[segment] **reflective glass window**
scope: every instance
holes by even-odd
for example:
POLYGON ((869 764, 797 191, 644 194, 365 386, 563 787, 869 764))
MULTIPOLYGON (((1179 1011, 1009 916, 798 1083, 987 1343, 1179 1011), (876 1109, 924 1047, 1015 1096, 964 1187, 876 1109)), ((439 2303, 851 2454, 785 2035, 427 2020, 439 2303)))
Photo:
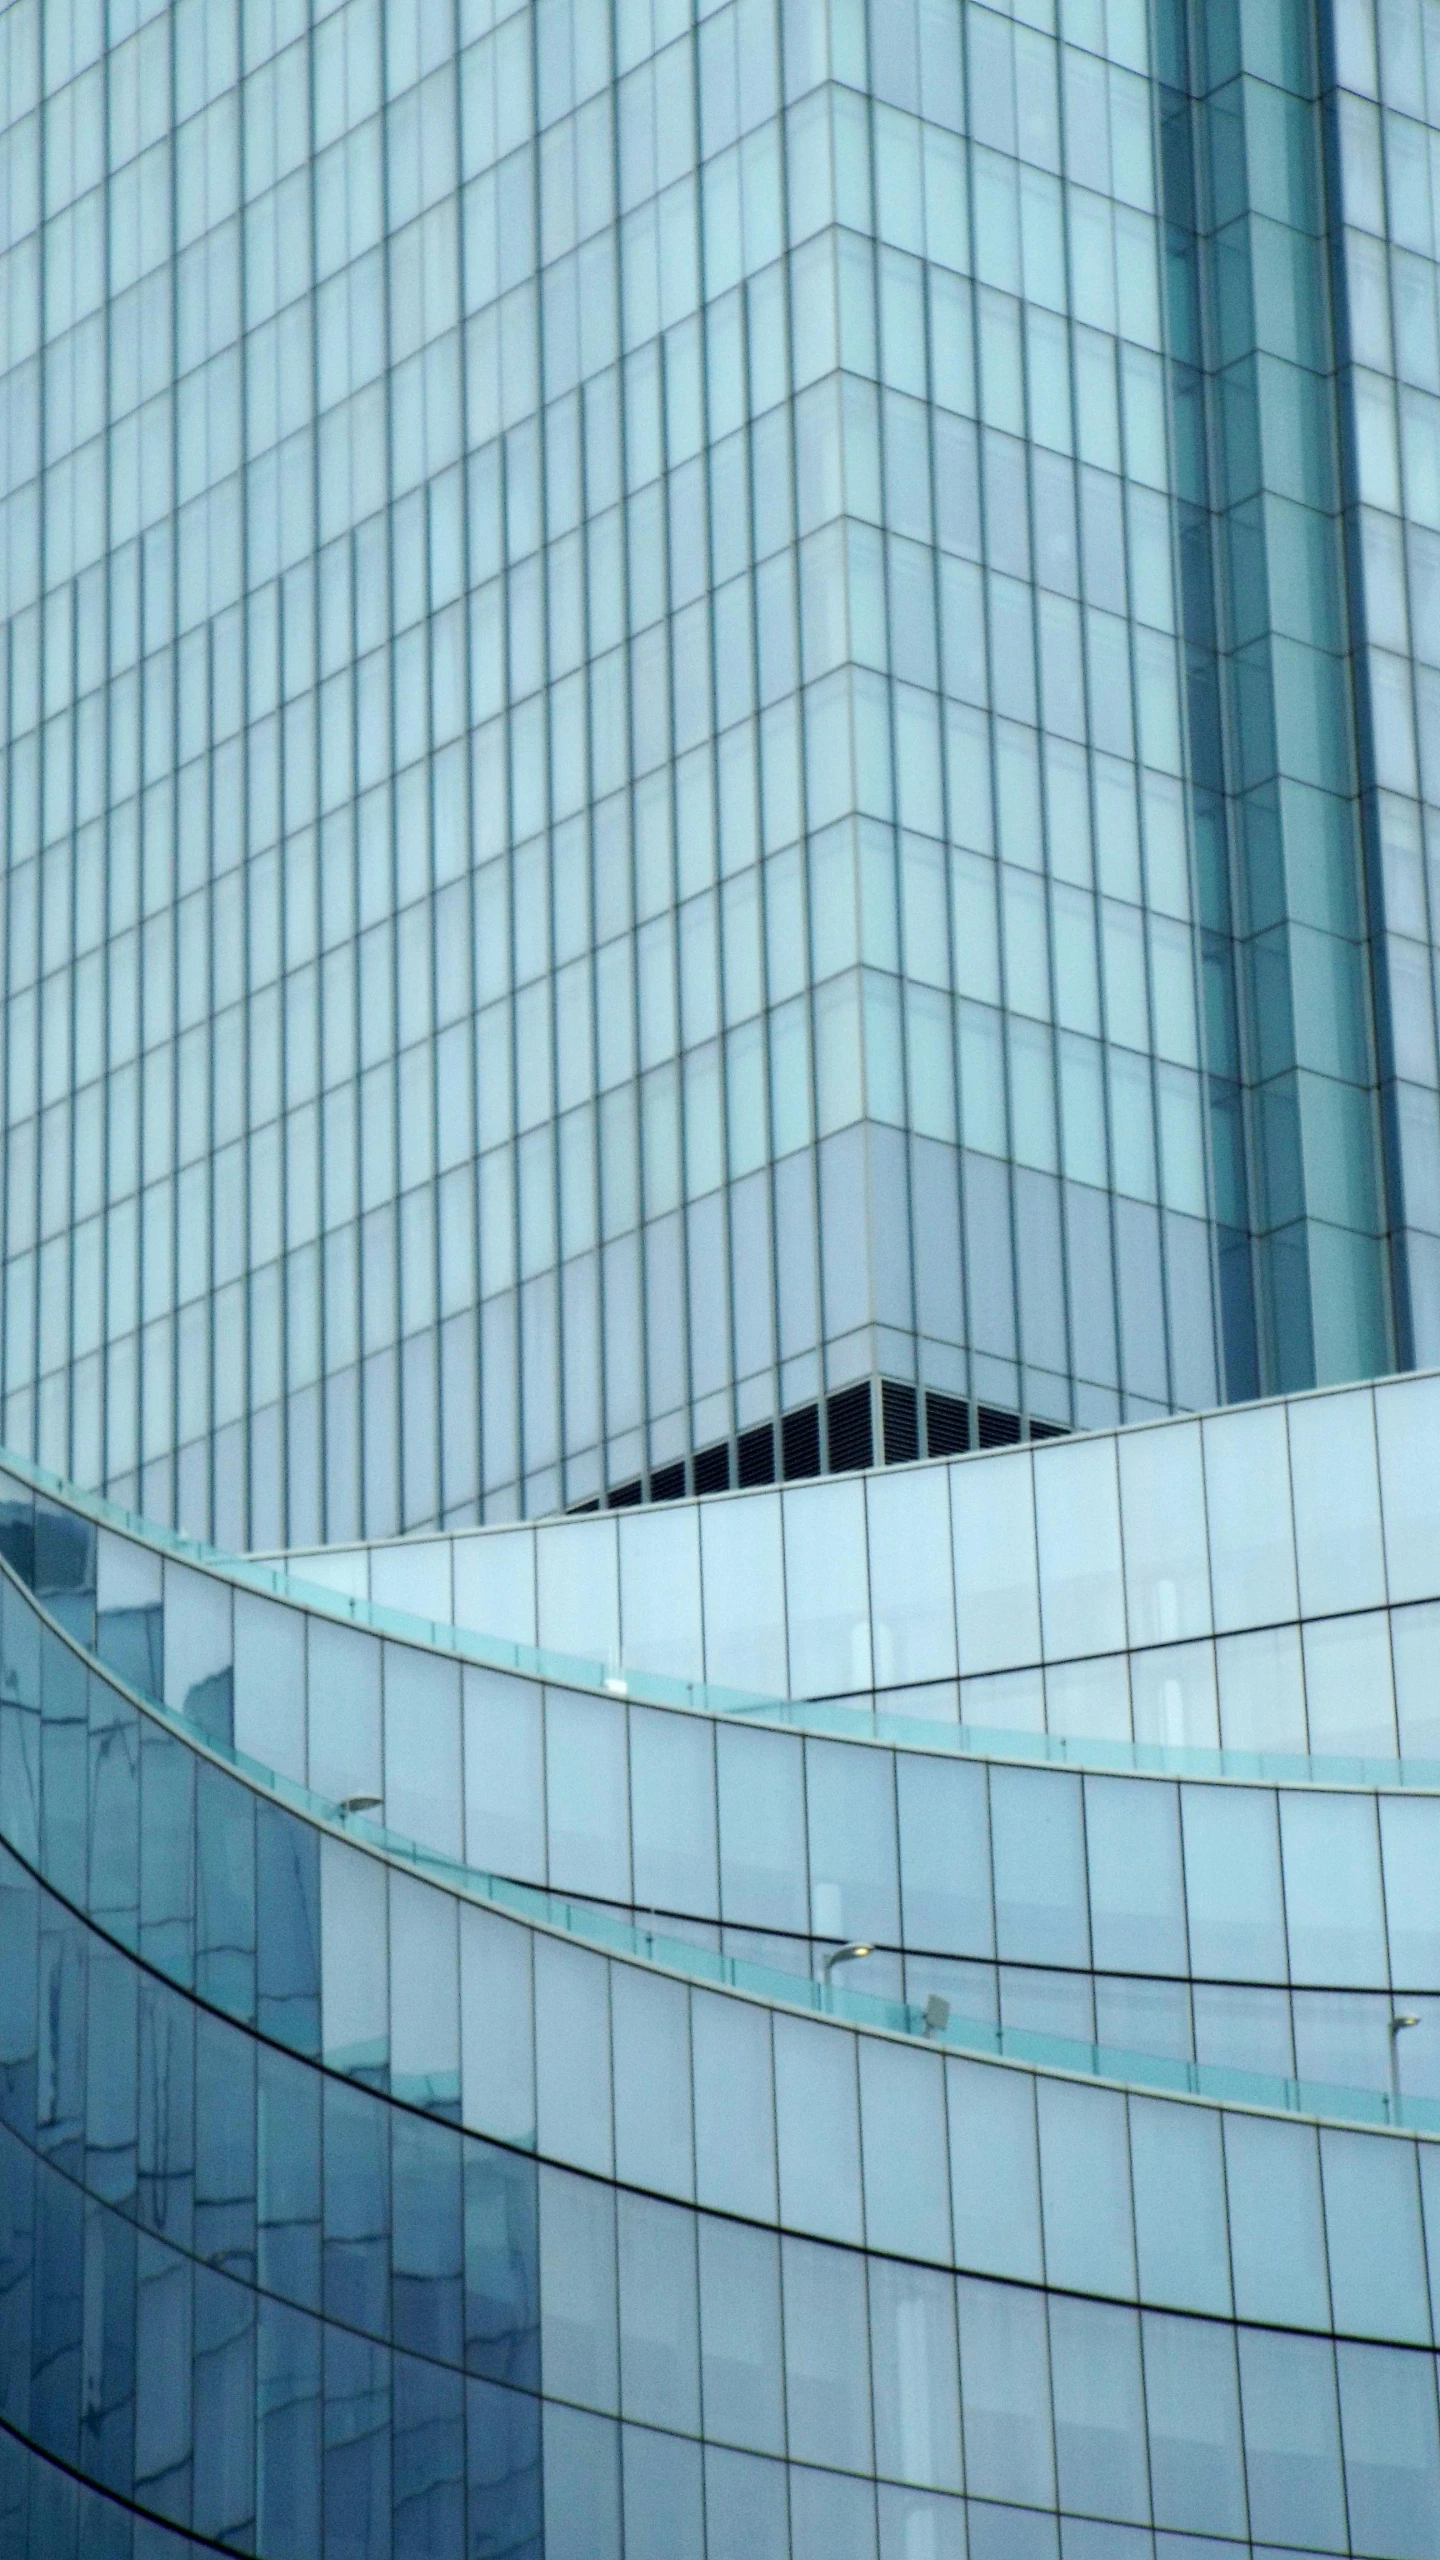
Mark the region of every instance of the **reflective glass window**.
POLYGON ((1329 2326, 1329 2300, 1317 2141, 1315 2128, 1228 2113, 1224 2126, 1236 2309, 1238 2316, 1320 2329, 1329 2326))
POLYGON ((628 2417, 694 2434, 700 2430, 699 2321, 694 2216, 681 2208, 622 2190, 616 2199, 622 2408, 628 2417))
POLYGON ((1437 1483, 1433 1456, 1440 1433, 1440 1378, 1422 1378, 1378 1386, 1374 1395, 1388 1592, 1392 1604, 1432 1597, 1440 1542, 1440 1487, 1437 1483))
POLYGON ((1093 2512, 1100 2509, 1121 2522, 1148 2523, 1150 2506, 1141 2374, 1138 2314, 1119 2306, 1055 2296, 1049 2300, 1056 2462, 1060 2500, 1065 2507, 1093 2512))
POLYGON ((950 1485, 959 1658, 962 1674, 987 1673, 1039 1660, 1041 1651, 1032 1469, 1028 1452, 952 1467, 950 1485))
POLYGON ((539 1685, 466 1665, 462 1677, 465 1791, 465 1857, 472 1867, 507 1877, 544 1883, 547 1875, 543 1722, 539 1685))
POLYGON ((1086 1965, 1089 1961, 1086 1879, 1081 1784, 1074 1776, 995 1766, 990 1781, 998 1954, 1015 1962, 1086 1965))
POLYGON ((890 1754, 810 1739, 805 1744, 812 1926, 817 1936, 895 1944, 899 1936, 894 1763, 890 1754))
POLYGON ((615 1521, 606 1519, 595 1521, 572 1521, 545 1526, 535 1532, 538 1641, 547 1650, 614 1668, 620 1655, 618 1566, 615 1521))
POLYGON ((535 2138, 535 2072, 531 1937, 522 1928, 467 1905, 460 1912, 462 2082, 462 2115, 465 2125, 528 2149, 535 2138))
POLYGON ((701 1513, 707 1679, 713 1683, 760 1695, 785 1696, 787 1680, 785 1598, 779 1496, 762 1496, 743 1502, 706 1505, 701 1513))
POLYGON ((1181 1975, 1186 1969, 1186 1935, 1178 1792, 1168 1785, 1091 1777, 1085 1778, 1085 1817, 1093 1955, 1096 1967, 1181 1975))
POLYGON ((542 2154, 607 2177, 613 2170, 608 1968, 601 1956, 538 1934, 534 1942, 535 2027, 537 2141, 542 2154))
POLYGON ((619 1521, 619 1552, 621 1599, 621 1658, 627 1667, 697 1680, 704 1676, 698 1513, 688 1508, 658 1509, 619 1521))
POLYGON ((878 2469, 891 2478, 933 2489, 959 2490, 961 2483, 960 2406, 954 2282, 936 2269, 873 2257, 869 2262, 869 2314, 874 2378, 875 2456, 878 2469))
POLYGON ((381 1736, 380 1646, 374 1638, 314 1616, 307 1627, 309 1754, 308 1783, 316 1792, 338 1802, 353 1794, 382 1795, 384 1783, 381 1736))
POLYGON ((865 2267, 862 2256, 787 2237, 781 2244, 789 2450, 793 2459, 868 2470, 873 2467, 865 2267))
POLYGON ((725 1918, 758 1926, 806 1932, 810 1920, 805 1870, 802 1744, 795 1738, 719 1725, 716 1732, 722 1907, 725 1918))
POLYGON ((1279 1797, 1291 1978, 1295 1983, 1384 1986, 1388 1971, 1375 1803, 1368 1798, 1284 1790, 1279 1797))
POLYGON ((1125 2101, 1117 2092, 1041 2077, 1036 2082, 1046 2274, 1048 2283, 1083 2292, 1133 2297, 1135 2289, 1134 2225, 1125 2101))
POLYGON ((453 1598, 456 1625, 474 1632, 527 1645, 536 1643, 535 1532, 523 1529, 490 1531, 456 1538, 453 1542, 453 1598))
POLYGON ((863 1482, 843 1481, 789 1489, 783 1496, 787 1617, 789 1633, 789 1694, 803 1699, 869 1688, 872 1681, 863 1482))
POLYGON ((947 2064, 954 2243, 957 2263, 981 2272, 1038 2282, 1043 2274, 1035 2097, 1036 2081, 1032 2076, 951 2058, 947 2064))
POLYGON ((1055 2504, 1055 2480, 1048 2347, 1043 2296, 1023 2289, 961 2277, 957 2286, 967 2488, 972 2497, 988 2497, 1043 2507, 1055 2504))
POLYGON ((901 1750, 895 1759, 905 1943, 912 1949, 929 1948, 985 1957, 995 1951, 986 1778, 982 1767, 961 1761, 931 1759, 901 1750))
POLYGON ((1344 2550, 1346 2535, 1333 2350, 1328 2340, 1241 2329, 1239 2336, 1241 2390, 1252 2536, 1322 2551, 1344 2550))
POLYGON ((1295 1560, 1291 1518, 1288 1455, 1283 1410, 1255 1408, 1210 1417, 1202 1424, 1214 1618, 1216 1631, 1265 1625, 1297 1615, 1295 1560))
POLYGON ((1229 2257, 1220 2115, 1211 2111, 1133 2095, 1129 2102, 1131 2161, 1135 2211, 1139 2293, 1144 2301, 1224 2315, 1231 2309, 1229 2257), (1184 2195, 1184 2212, 1176 2211, 1176 2197, 1184 2195))
POLYGON ((629 1717, 635 1898, 639 1905, 653 1909, 707 1913, 718 1911, 718 1867, 713 1729, 706 1720, 632 1705, 629 1717))
POLYGON ((949 2181, 943 2067, 940 2061, 886 2041, 858 2039, 866 2234, 869 2247, 939 2262, 950 2256, 949 2181))
POLYGON ((1212 1980, 1283 1981, 1287 1968, 1275 1797, 1266 1790, 1191 1786, 1180 1789, 1192 1968, 1196 1976, 1212 1980))
POLYGON ((1147 2311, 1142 2318, 1147 2423, 1156 2525, 1188 2533, 1243 2537, 1247 2526, 1237 2367, 1233 2336, 1227 2327, 1147 2311))
POLYGON ((691 1995, 697 2199, 704 2205, 770 2222, 775 2219, 777 2166, 770 2019, 765 2012, 742 2001, 695 1990, 691 1995))
POLYGON ((612 1970, 612 2026, 614 2053, 616 2171, 620 2179, 670 2195, 693 2196, 694 2181, 688 1991, 684 1985, 624 1964, 612 1970))
POLYGON ((1199 1426, 1189 1424, 1129 1434, 1118 1441, 1130 1642, 1140 1645, 1169 1643, 1209 1632, 1210 1602, 1204 1491, 1199 1426))
POLYGON ((1299 1400, 1288 1408, 1300 1599, 1305 1615, 1375 1607, 1385 1600, 1385 1577, 1372 1397, 1368 1389, 1321 1398, 1299 1400))
POLYGON ((1416 2158, 1412 2145, 1326 2126, 1320 2138, 1333 2308, 1336 2328, 1355 2335, 1430 2345, 1430 2318, 1416 2158))
POLYGON ((1440 2442, 1437 2438, 1434 2359, 1398 2349, 1341 2342, 1336 2351, 1352 2548, 1398 2554, 1416 2560, 1435 2544, 1435 2517, 1440 2509, 1440 2442))
POLYGON ((739 2222, 703 2214, 698 2217, 701 2346, 705 2433, 762 2452, 777 2454, 785 2449, 779 2247, 777 2236, 739 2222))
POLYGON ((855 2040, 844 2032, 777 2014, 774 2023, 775 2105, 782 2223, 840 2240, 860 2241, 862 2220, 855 2040))
POLYGON ((628 1903, 631 1891, 626 1711, 617 1703, 600 1703, 581 1694, 552 1688, 545 1692, 547 1822, 552 1883, 565 1890, 628 1903))
POLYGON ((953 1678, 957 1668, 950 1538, 948 1479, 941 1469, 869 1477, 865 1487, 875 1674, 877 1686, 953 1678))
POLYGON ((305 1771, 305 1618, 300 1611, 265 1601, 240 1589, 234 1593, 234 1739, 237 1746, 269 1769, 303 1782, 305 1771))
POLYGON ((1099 1653, 1123 1647, 1127 1639, 1114 1442, 1101 1437, 1048 1447, 1033 1461, 1044 1646, 1047 1658, 1099 1653))
POLYGON ((458 1860, 463 1854, 463 1791, 461 1771, 460 1665, 398 1645, 384 1646, 385 1811, 389 1825, 404 1836, 458 1860))
POLYGON ((1311 1620, 1303 1628, 1304 1664, 1309 1748, 1313 1754, 1393 1756, 1397 1746, 1391 1667, 1390 1631, 1386 1613, 1376 1610, 1353 1616, 1311 1620))

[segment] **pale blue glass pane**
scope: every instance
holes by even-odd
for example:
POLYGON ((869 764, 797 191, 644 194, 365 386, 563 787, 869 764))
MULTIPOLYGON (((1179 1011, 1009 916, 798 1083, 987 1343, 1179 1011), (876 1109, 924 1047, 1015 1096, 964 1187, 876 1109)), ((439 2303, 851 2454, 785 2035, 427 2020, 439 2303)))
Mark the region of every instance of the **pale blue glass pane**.
POLYGON ((1055 2441, 1061 2505, 1134 2523, 1147 2522, 1150 2510, 1137 2314, 1119 2307, 1056 2296, 1050 2301, 1050 2331, 1055 2413, 1055 2441))
POLYGON ((858 2255, 788 2238, 781 2242, 789 2452, 794 2459, 867 2470, 873 2465, 864 2259, 858 2255))
POLYGON ((684 1985, 624 1964, 612 1968, 611 1983, 614 2061, 616 2171, 622 2180, 672 2196, 693 2196, 694 2178, 688 1991, 684 1985))
POLYGON ((1318 2329, 1330 2326, 1317 2136, 1313 2128, 1230 2113, 1223 2119, 1237 2315, 1318 2329))
POLYGON ((960 2404, 953 2280, 935 2269, 873 2258, 869 2262, 869 2316, 875 2392, 876 2465, 886 2477, 933 2489, 959 2490, 961 2483, 960 2404))
POLYGON ((1231 2310, 1230 2273, 1220 2115, 1210 2110, 1134 2096, 1128 2102, 1140 2296, 1143 2300, 1225 2315, 1231 2310), (1184 2211, 1176 2211, 1176 2198, 1184 2195, 1184 2211))
POLYGON ((698 2219, 702 2379, 706 2434, 762 2452, 781 2453, 785 2449, 779 2249, 776 2235, 704 2213, 698 2219))
POLYGON ((1114 1650, 1126 1644, 1126 1626, 1114 1444, 1105 1438, 1048 1447, 1034 1459, 1035 1491, 1044 1648, 1047 1659, 1114 1650))
POLYGON ((1385 1579, 1372 1399, 1368 1389, 1295 1403, 1288 1410, 1301 1607, 1306 1615, 1373 1607, 1385 1601, 1385 1579))
POLYGON ((443 1624, 451 1623, 452 1593, 449 1541, 429 1540, 377 1546, 370 1551, 370 1597, 376 1605, 443 1624))
POLYGON ((980 2272, 1039 2282, 1043 2274, 1035 2098, 1036 2080, 1029 2074, 951 2058, 946 2067, 956 2263, 980 2272))
POLYGON ((1440 1379, 1428 1377, 1383 1385, 1375 1390, 1374 1404, 1379 1458, 1388 1590, 1391 1603, 1434 1597, 1440 1553, 1440 1491, 1433 1459, 1440 1440, 1440 1379))
POLYGON ((951 1468, 950 1485, 960 1671, 965 1674, 984 1673, 1038 1661, 1041 1652, 1032 1473, 1028 1452, 989 1457, 951 1468))
POLYGON ((1440 1800, 1391 1796, 1380 1800, 1379 1810, 1392 1974, 1397 1987, 1417 1988, 1440 1983, 1440 1800))
POLYGON ((698 1513, 687 1508, 658 1510, 620 1519, 619 1530, 621 1601, 621 1658, 628 1668, 699 1680, 704 1676, 698 1513))
POLYGON ((700 2413, 699 2324, 694 2215, 683 2208, 622 2191, 617 2199, 617 2230, 622 2411, 628 2418, 698 2434, 700 2413))
POLYGON ((835 1939, 866 1940, 893 1947, 899 1939, 894 1762, 890 1754, 812 1740, 805 1744, 812 1925, 817 1935, 835 1939))
POLYGON ((1118 1442, 1129 1631, 1132 1644, 1168 1643, 1209 1632, 1210 1600, 1204 1490, 1199 1426, 1186 1425, 1131 1434, 1118 1442))
POLYGON ((456 1538, 453 1543, 453 1604, 456 1625, 471 1631, 531 1646, 536 1642, 535 1533, 527 1529, 490 1531, 456 1538))
POLYGON ((718 1910, 718 1885, 713 1728, 704 1720, 632 1705, 630 1712, 630 1751, 635 1898, 641 1907, 710 1915, 718 1910))
POLYGON ((947 1475, 941 1469, 869 1478, 865 1488, 867 1519, 875 1681, 884 1685, 953 1678, 957 1667, 947 1475))
POLYGON ((1262 1625, 1297 1615, 1294 1549, 1290 1513, 1289 1465, 1283 1411, 1259 1408, 1208 1418, 1203 1427, 1214 1619, 1217 1630, 1262 1625))
POLYGON ((231 1590, 229 1584, 166 1559, 164 1569, 165 1659, 164 1703, 186 1714, 210 1739, 228 1743, 232 1737, 232 1665, 231 1590))
POLYGON ((791 2560, 876 2560, 875 2490, 870 2482, 849 2478, 834 2472, 796 2468, 790 2474, 791 2560))
POLYGON ((966 2560, 966 2516, 963 2501, 882 2484, 878 2488, 879 2560, 966 2560))
POLYGON ((1192 1785, 1181 1789, 1192 1969, 1197 1976, 1213 1980, 1283 1981, 1287 1969, 1275 1799, 1268 1791, 1192 1785))
POLYGON ((776 1698, 786 1694, 787 1668, 784 1577, 778 1496, 760 1496, 741 1502, 706 1505, 701 1514, 702 1561, 704 1588, 706 1677, 713 1683, 776 1698))
POLYGON ((1431 2356, 1344 2343, 1336 2347, 1352 2549, 1394 2555, 1394 2560, 1430 2560, 1437 2547, 1437 2521, 1440 2517, 1440 2443, 1437 2438, 1434 2362, 1431 2356))
POLYGON ((1097 1968, 1181 1975, 1186 1971, 1186 1932, 1177 1789, 1161 1784, 1088 1777, 1084 1783, 1093 1960, 1097 1968))
POLYGON ((388 2057, 389 2020, 386 1870, 380 1862, 327 1837, 321 1842, 321 1973, 324 2052, 327 2062, 341 2070, 380 2068, 388 2057))
POLYGON ((536 1531, 537 1614, 538 1642, 544 1649, 613 1666, 619 1661, 619 1594, 615 1520, 561 1522, 536 1531))
POLYGON ((537 2137, 541 2153, 603 2176, 612 2175, 613 2163, 608 1967, 604 1959, 588 1951, 537 1935, 534 1941, 537 2137))
POLYGON ((1390 1616, 1399 1744, 1402 1756, 1418 1759, 1440 1760, 1440 1603, 1396 1609, 1390 1616))
POLYGON ((270 1769, 303 1783, 305 1773, 305 1619, 302 1613, 237 1590, 234 1596, 234 1738, 236 1746, 270 1769))
POLYGON ((1000 1956, 1017 1962, 1086 1965, 1089 1961, 1085 1859, 1080 1781, 1072 1776, 996 1767, 991 1771, 991 1807, 996 1903, 997 1949, 1000 1956))
POLYGON ((540 1686, 466 1665, 462 1685, 465 1775, 465 1854, 470 1866, 513 1879, 543 1883, 547 1878, 543 1724, 540 1686))
POLYGON ((696 2190, 700 2204, 772 2222, 776 2209, 776 2157, 770 2021, 768 2014, 739 2000, 696 1990, 691 1993, 692 2042, 695 2098, 696 2190))
POLYGON ((601 2410, 615 2410, 619 2397, 619 2352, 614 2192, 592 2182, 542 2164, 539 2173, 539 2265, 542 2366, 547 2392, 601 2410))
POLYGON ((697 2443, 629 2424, 622 2429, 624 2544, 627 2560, 704 2560, 705 2544, 701 2448, 697 2443))
POLYGON ((940 2060, 885 2041, 858 2039, 866 2238, 870 2248, 942 2263, 950 2257, 949 2178, 943 2065, 940 2060))
POLYGON ((1346 2539, 1333 2350, 1327 2341, 1243 2329, 1239 2334, 1242 2403, 1252 2536, 1320 2552, 1344 2552, 1346 2539))
POLYGON ((1125 2101, 1118 2093, 1040 2077, 1036 2085, 1046 2275, 1048 2283, 1077 2291, 1130 2298, 1135 2292, 1134 2228, 1125 2101))
POLYGON ((629 1789, 625 1709, 618 1703, 602 1703, 571 1692, 549 1689, 545 1697, 547 1815, 551 1882, 561 1889, 628 1903, 630 1897, 629 1789))
POLYGON ((1080 1661, 1049 1665, 1045 1671, 1046 1727, 1053 1733, 1072 1738, 1129 1742, 1132 1732, 1127 1656, 1117 1653, 1080 1661))
POLYGON ((1207 1641, 1185 1646, 1138 1652, 1129 1657, 1134 1740, 1171 1747, 1216 1749, 1220 1741, 1214 1647, 1207 1641))
POLYGON ((789 1693, 796 1697, 815 1697, 869 1688, 871 1677, 863 1483, 851 1481, 788 1490, 783 1497, 787 1613, 789 1624, 789 1693))
POLYGON ((461 2044, 457 1907, 455 1899, 393 1869, 390 1876, 390 2055, 393 2093, 416 2105, 452 2108, 461 2095, 461 2044))
POLYGON ((985 1772, 978 1766, 898 1752, 895 1762, 900 1834, 901 1888, 906 1946, 985 1957, 994 1953, 994 1924, 990 1869, 990 1843, 985 1772))
POLYGON ((1023 2289, 962 2278, 957 2283, 967 2489, 972 2497, 990 2497, 1039 2506, 1054 2506, 1055 2486, 1048 2347, 1043 2296, 1023 2289))
POLYGON ((810 1924, 805 1869, 802 1745, 795 1738, 719 1726, 716 1734, 723 1916, 732 1921, 804 1933, 810 1924))
POLYGON ((1284 1791, 1279 1795, 1291 1976, 1295 1983, 1384 1986, 1388 1975, 1375 1804, 1365 1798, 1284 1791))
POLYGON ((379 1796, 383 1789, 381 1714, 380 1645, 374 1638, 316 1617, 308 1621, 308 1660, 309 1784, 317 1793, 336 1800, 361 1793, 379 1796))
POLYGON ((1237 2370, 1233 2335, 1227 2327, 1147 2312, 1142 2317, 1147 2418, 1156 2524, 1189 2533, 1243 2536, 1247 2523, 1237 2370))
POLYGON ((404 1836, 456 1859, 463 1855, 463 1806, 459 1665, 396 1645, 384 1646, 385 1812, 389 1825, 404 1836))
POLYGON ((1309 1747, 1313 1754, 1394 1756, 1397 1746, 1391 1667, 1390 1631, 1387 1614, 1379 1610, 1353 1616, 1307 1621, 1303 1631, 1305 1680, 1309 1747))
POLYGON ((1354 2335, 1429 2346, 1431 2335, 1416 2157, 1411 2144, 1327 2127, 1321 2132, 1321 2154, 1335 2328, 1354 2335))
POLYGON ((1279 1625, 1249 1633, 1221 1637, 1216 1646, 1221 1742, 1226 1750, 1291 1752, 1304 1755, 1307 1745, 1300 1631, 1295 1625, 1279 1625))
POLYGON ((706 2527, 708 2560, 791 2560, 786 2494, 787 2474, 783 2464, 708 2444, 705 2450, 706 2527))
POLYGON ((855 2040, 844 2031, 777 2015, 774 2022, 775 2094, 781 2220, 791 2227, 858 2243, 862 2236, 862 2222, 855 2040))
POLYGON ((535 2141, 534 2021, 530 1933, 471 1905, 460 1912, 462 2081, 462 2117, 466 2126, 529 2149, 535 2141))
POLYGON ((559 2405, 547 2406, 544 2413, 543 2470, 547 2552, 559 2560, 620 2560, 622 2546, 619 2429, 615 2421, 559 2405))

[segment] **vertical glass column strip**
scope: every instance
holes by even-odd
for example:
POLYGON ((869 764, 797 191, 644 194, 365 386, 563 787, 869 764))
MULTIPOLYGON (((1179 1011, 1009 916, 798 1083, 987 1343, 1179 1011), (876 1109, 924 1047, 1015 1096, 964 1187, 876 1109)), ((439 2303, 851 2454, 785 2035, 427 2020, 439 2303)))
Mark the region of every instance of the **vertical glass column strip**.
POLYGON ((1205 366, 1188 0, 1157 0, 1154 19, 1156 113, 1165 277, 1164 307, 1187 743, 1189 816, 1200 975, 1200 1004, 1213 1242, 1224 1394, 1235 1401, 1259 1395, 1261 1372, 1252 1259, 1249 1148, 1235 964, 1231 845, 1217 623, 1211 423, 1205 366))
POLYGON ((1339 474, 1333 340, 1321 236, 1325 224, 1314 72, 1316 25, 1308 0, 1291 0, 1262 28, 1225 1, 1189 16, 1187 53, 1195 115, 1200 304, 1210 395, 1208 406, 1238 981, 1248 1104, 1248 1153, 1263 1387, 1285 1388, 1373 1372, 1388 1363, 1391 1327, 1365 944, 1367 930, 1337 521, 1339 474))

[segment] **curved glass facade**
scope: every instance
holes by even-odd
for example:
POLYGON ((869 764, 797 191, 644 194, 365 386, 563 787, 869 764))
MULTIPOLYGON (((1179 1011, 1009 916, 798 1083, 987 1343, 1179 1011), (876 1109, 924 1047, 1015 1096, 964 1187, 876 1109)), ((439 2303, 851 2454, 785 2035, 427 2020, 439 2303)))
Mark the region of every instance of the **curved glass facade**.
POLYGON ((1427 2049, 1440 2015, 1432 1793, 1425 1787, 1086 1772, 794 1732, 753 1706, 664 1705, 459 1661, 415 1632, 379 1635, 284 1590, 12 1478, 0 1605, 0 2081, 5 2498, 19 2552, 197 2548, 574 2555, 1066 2553, 1123 2526, 1158 2553, 1242 2547, 1393 2556, 1433 2551, 1440 2520, 1431 2263, 1440 2231, 1440 2116, 1427 2049), (382 1664, 375 1701, 415 1762, 449 1695, 465 1838, 406 1842, 367 1787, 264 1775, 224 1730, 251 1682, 307 1727, 364 1722, 365 1648, 382 1664), (1076 2031, 1075 1996, 1127 2002, 1137 2033, 1076 2031), (1193 2062, 1157 2033, 1166 1996, 1198 2022, 1193 2062), (876 1951, 839 1978, 821 1959, 872 1933, 876 1951), (220 1608, 248 1633, 222 1666, 213 1647, 220 1608))

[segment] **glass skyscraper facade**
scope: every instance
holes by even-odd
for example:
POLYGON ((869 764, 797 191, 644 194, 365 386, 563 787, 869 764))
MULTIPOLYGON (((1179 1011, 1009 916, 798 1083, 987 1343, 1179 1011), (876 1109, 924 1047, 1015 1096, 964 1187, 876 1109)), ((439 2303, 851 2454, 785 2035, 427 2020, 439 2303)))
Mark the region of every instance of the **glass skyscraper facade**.
POLYGON ((1440 276, 1440 0, 2 0, 0 51, 0 2560, 1320 2560, 1440 2560, 1440 276))
POLYGON ((125 7, 15 0, 4 11, 5 1127, 3 1429, 7 1445, 232 1549, 537 1513, 660 1480, 735 1480, 737 1437, 799 1413, 822 1460, 827 1397, 877 1377, 938 1397, 935 1446, 955 1446, 955 1404, 1082 1426, 1384 1369, 1440 1350, 1440 1156, 1426 831, 1436 335, 1425 9, 1038 0, 1011 13, 962 0, 681 1, 125 7))

